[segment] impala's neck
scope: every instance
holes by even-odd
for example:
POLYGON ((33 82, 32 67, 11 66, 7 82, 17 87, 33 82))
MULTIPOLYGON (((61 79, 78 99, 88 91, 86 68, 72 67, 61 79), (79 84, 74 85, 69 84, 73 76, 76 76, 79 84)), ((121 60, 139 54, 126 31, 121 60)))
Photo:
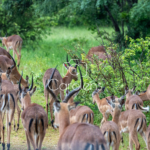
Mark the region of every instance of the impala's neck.
POLYGON ((6 73, 2 73, 1 76, 2 80, 8 80, 6 73))
POLYGON ((119 117, 121 112, 122 111, 118 110, 115 109, 113 113, 113 117, 112 121, 116 123, 118 126, 119 122, 119 117))
POLYGON ((144 101, 149 100, 149 98, 147 94, 147 93, 148 92, 144 93, 138 96, 144 101))
POLYGON ((25 97, 23 99, 23 106, 25 110, 31 103, 31 98, 28 92, 25 97))
POLYGON ((127 99, 132 95, 131 91, 129 91, 126 95, 126 99, 127 99))
POLYGON ((101 101, 98 94, 95 94, 93 97, 93 99, 96 103, 98 107, 99 105, 99 104, 101 101))
POLYGON ((59 132, 60 136, 64 133, 65 129, 70 125, 70 121, 69 114, 68 106, 66 103, 62 104, 61 103, 61 108, 63 104, 64 105, 62 109, 60 110, 59 115, 59 132))
MULTIPOLYGON (((10 80, 15 84, 17 84, 19 81, 21 76, 16 67, 14 68, 13 69, 10 75, 10 80)), ((22 77, 21 82, 22 86, 24 87, 28 87, 28 84, 22 77)))
MULTIPOLYGON (((73 78, 72 77, 70 74, 70 73, 67 72, 67 73, 63 79, 62 77, 62 83, 67 86, 69 85, 67 84, 70 84, 73 78)), ((66 87, 65 86, 65 88, 66 88, 66 87)))
POLYGON ((149 100, 150 100, 150 85, 149 85, 146 92, 138 96, 144 101, 149 100))

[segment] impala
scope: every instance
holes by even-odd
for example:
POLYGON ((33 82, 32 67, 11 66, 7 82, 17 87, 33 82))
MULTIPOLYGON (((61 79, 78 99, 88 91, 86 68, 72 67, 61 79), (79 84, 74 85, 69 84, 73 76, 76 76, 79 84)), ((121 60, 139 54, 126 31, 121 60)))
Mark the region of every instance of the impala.
POLYGON ((1 128, 2 130, 2 149, 5 150, 5 144, 4 140, 5 138, 4 139, 5 132, 4 134, 5 128, 3 122, 5 114, 6 112, 6 120, 7 136, 7 150, 10 150, 10 141, 11 127, 11 123, 13 119, 15 111, 16 104, 15 101, 15 95, 14 95, 11 93, 9 93, 2 89, 1 94, 0 102, 1 100, 0 106, 1 110, 0 108, 0 142, 1 140, 1 128))
POLYGON ((99 59, 103 59, 104 60, 108 58, 110 59, 111 57, 111 55, 106 56, 108 55, 106 55, 106 51, 104 46, 99 46, 95 47, 92 47, 89 51, 86 57, 91 61, 93 61, 92 57, 94 56, 92 55, 97 55, 99 59))
MULTIPOLYGON (((71 124, 76 122, 81 123, 81 122, 84 123, 89 123, 93 124, 94 116, 94 114, 92 110, 87 106, 78 106, 75 108, 70 110, 70 122, 71 124)), ((73 98, 74 100, 74 97, 79 93, 74 94, 70 99, 69 98, 68 104, 70 104, 74 103, 73 98)), ((70 90, 66 90, 66 94, 68 95, 69 91, 70 90)))
POLYGON ((133 150, 133 142, 135 145, 136 150, 139 150, 140 149, 140 145, 139 143, 137 134, 139 133, 143 138, 144 139, 146 144, 147 144, 146 139, 146 128, 147 130, 146 123, 146 118, 144 114, 139 110, 135 110, 131 109, 133 110, 129 110, 122 112, 119 118, 119 124, 120 132, 121 134, 126 132, 129 133, 129 144, 130 150, 133 150))
POLYGON ((108 121, 104 122, 101 128, 101 130, 107 142, 107 146, 109 150, 111 145, 112 147, 112 149, 115 150, 119 150, 119 146, 121 138, 119 130, 119 125, 118 127, 119 121, 119 117, 121 113, 122 107, 122 106, 124 103, 124 98, 122 97, 119 103, 113 103, 113 102, 115 98, 113 96, 113 99, 109 100, 106 98, 106 99, 108 103, 112 108, 113 110, 112 117, 112 121, 108 121))
POLYGON ((55 101, 54 104, 54 113, 55 117, 54 128, 55 128, 59 127, 59 131, 60 137, 58 143, 58 150, 88 150, 88 148, 100 150, 105 150, 106 148, 106 142, 99 128, 91 124, 81 123, 75 123, 70 125, 69 109, 70 110, 74 106, 67 103, 68 101, 72 96, 83 88, 83 82, 82 75, 80 70, 79 68, 81 79, 81 86, 71 91, 65 98, 62 103, 59 102, 57 97, 51 88, 49 88, 49 85, 51 85, 51 81, 53 77, 55 69, 57 68, 55 68, 48 83, 47 83, 46 87, 49 92, 53 97, 55 101))
MULTIPOLYGON (((1 76, 2 78, 3 79, 12 81, 15 85, 16 84, 18 83, 21 76, 17 69, 16 64, 12 56, 10 55, 12 59, 10 59, 6 56, 2 55, 0 55, 0 67, 3 72, 6 72, 1 74, 3 75, 1 76)), ((26 81, 22 78, 21 80, 21 84, 25 87, 28 87, 28 82, 26 81)))
POLYGON ((9 49, 13 49, 13 57, 15 60, 15 53, 17 55, 18 63, 17 62, 19 68, 20 63, 21 55, 22 42, 23 42, 22 38, 18 35, 11 35, 13 36, 6 37, 2 37, 0 38, 2 41, 2 45, 6 47, 8 52, 11 50, 9 49), (19 53, 18 55, 17 48, 19 52, 19 53))
MULTIPOLYGON (((65 68, 67 69, 67 73, 66 73, 65 77, 62 78, 58 70, 55 71, 54 78, 54 82, 52 82, 52 89, 57 89, 53 91, 56 95, 60 94, 61 98, 62 101, 64 98, 64 92, 65 88, 67 88, 69 84, 70 84, 72 80, 76 80, 75 81, 78 79, 77 74, 77 63, 74 67, 70 65, 70 63, 68 61, 68 54, 67 57, 67 64, 64 64, 65 68), (67 65, 68 63, 68 67, 67 65)), ((46 84, 48 83, 50 75, 51 75, 54 69, 52 68, 48 69, 45 73, 43 78, 44 92, 44 93, 46 101, 46 111, 48 115, 48 98, 50 98, 50 102, 49 107, 50 105, 51 122, 53 122, 53 104, 54 100, 52 96, 50 95, 46 89, 46 84)))
MULTIPOLYGON (((97 103, 98 108, 101 113, 102 113, 103 117, 102 122, 101 120, 101 125, 106 121, 107 121, 110 114, 112 115, 112 110, 111 106, 107 103, 106 98, 110 100, 113 95, 111 96, 109 96, 105 98, 101 99, 99 98, 99 94, 103 92, 105 88, 104 86, 102 89, 96 89, 92 94, 93 102, 94 104, 97 103)), ((115 95, 115 102, 117 103, 121 101, 121 98, 117 98, 115 95)))
POLYGON ((46 133, 46 131, 48 124, 48 118, 46 113, 42 106, 39 105, 35 103, 33 103, 31 104, 30 90, 31 91, 33 87, 33 75, 32 78, 32 83, 30 88, 27 87, 27 88, 22 89, 20 84, 21 78, 20 79, 19 84, 19 88, 21 100, 21 104, 23 111, 21 116, 23 125, 25 130, 27 143, 28 146, 28 150, 30 150, 31 149, 30 144, 31 143, 34 149, 35 150, 41 150, 42 144, 43 141, 46 133))
POLYGON ((142 110, 144 112, 148 112, 149 110, 149 106, 145 107, 143 107, 143 103, 142 99, 138 96, 138 92, 137 91, 137 95, 132 95, 132 94, 136 87, 135 87, 131 90, 130 91, 127 85, 125 88, 125 93, 128 93, 126 95, 126 99, 125 106, 126 110, 137 109, 142 110))

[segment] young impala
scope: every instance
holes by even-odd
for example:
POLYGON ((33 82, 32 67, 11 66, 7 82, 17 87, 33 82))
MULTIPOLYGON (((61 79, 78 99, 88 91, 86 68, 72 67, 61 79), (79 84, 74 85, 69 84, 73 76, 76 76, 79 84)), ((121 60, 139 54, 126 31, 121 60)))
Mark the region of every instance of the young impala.
POLYGON ((101 129, 107 142, 107 146, 109 150, 111 145, 112 147, 112 149, 115 150, 119 150, 119 147, 121 138, 119 130, 119 117, 121 113, 122 107, 122 106, 124 103, 125 102, 123 96, 121 99, 119 103, 113 103, 113 102, 115 99, 114 95, 113 97, 112 95, 111 100, 106 99, 108 103, 112 108, 113 109, 112 116, 112 121, 107 121, 102 124, 101 129))
POLYGON ((46 87, 49 92, 53 97, 55 102, 54 103, 54 109, 55 121, 53 125, 55 129, 56 128, 59 127, 59 131, 60 137, 58 143, 58 150, 86 150, 90 149, 95 150, 93 149, 100 150, 107 150, 106 146, 106 142, 99 128, 91 124, 83 123, 75 123, 70 125, 70 116, 69 118, 70 113, 69 111, 70 109, 75 107, 76 104, 74 104, 74 106, 67 103, 68 101, 72 96, 83 88, 83 82, 82 75, 80 70, 79 68, 81 79, 81 86, 71 91, 65 98, 62 103, 60 103, 57 97, 51 88, 48 87, 51 85, 51 81, 53 77, 55 69, 54 69, 51 77, 48 83, 47 83, 46 87))
POLYGON ((13 57, 15 60, 15 53, 17 55, 18 63, 17 62, 19 68, 20 63, 21 55, 22 42, 23 42, 22 38, 18 35, 11 35, 13 36, 6 37, 2 37, 0 38, 2 41, 2 45, 5 46, 6 46, 8 52, 11 50, 9 49, 13 49, 13 57), (19 53, 18 55, 17 48, 19 52, 19 53))
POLYGON ((130 91, 127 85, 125 88, 125 93, 128 93, 126 95, 126 99, 125 106, 126 110, 137 109, 142 110, 144 112, 148 112, 149 110, 149 106, 145 107, 143 107, 143 101, 142 100, 138 95, 138 92, 136 92, 137 95, 132 95, 132 94, 136 87, 135 87, 131 90, 130 91))

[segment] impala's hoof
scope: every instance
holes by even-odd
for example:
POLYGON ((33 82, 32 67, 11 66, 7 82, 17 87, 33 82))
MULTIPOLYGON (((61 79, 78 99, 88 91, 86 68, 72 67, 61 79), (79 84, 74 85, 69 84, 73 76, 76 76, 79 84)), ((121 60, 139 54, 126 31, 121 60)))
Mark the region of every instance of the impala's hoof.
POLYGON ((2 150, 5 150, 5 143, 2 143, 2 150))
POLYGON ((11 143, 7 144, 7 150, 10 150, 10 144, 11 143))

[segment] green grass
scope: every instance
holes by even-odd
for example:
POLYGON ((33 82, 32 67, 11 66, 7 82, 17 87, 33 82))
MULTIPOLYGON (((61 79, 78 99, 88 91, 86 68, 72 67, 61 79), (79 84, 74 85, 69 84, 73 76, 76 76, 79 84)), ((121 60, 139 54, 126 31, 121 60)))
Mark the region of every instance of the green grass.
MULTIPOLYGON (((43 35, 43 41, 39 41, 39 45, 41 46, 36 48, 38 49, 33 50, 29 48, 28 49, 24 48, 22 48, 22 52, 21 64, 19 69, 20 73, 23 71, 24 78, 28 74, 31 80, 31 78, 32 73, 34 76, 34 81, 36 86, 37 84, 37 90, 33 96, 32 97, 32 102, 42 105, 45 109, 46 103, 43 92, 44 90, 42 79, 46 70, 49 68, 53 68, 57 65, 58 65, 58 69, 63 77, 65 71, 63 65, 64 62, 66 62, 66 53, 64 49, 65 48, 69 49, 73 49, 74 47, 73 45, 80 43, 85 51, 88 52, 88 50, 92 47, 96 46, 101 45, 100 39, 96 40, 96 34, 92 34, 87 28, 83 27, 65 28, 67 27, 57 27, 51 29, 51 33, 48 37, 43 35)), ((22 126, 21 124, 21 128, 16 134, 13 130, 11 136, 12 138, 11 143, 13 143, 13 149, 15 150, 20 144, 20 147, 26 147, 25 134, 22 126), (15 139, 17 139, 17 142, 15 142, 15 139)), ((58 131, 54 131, 52 128, 48 128, 45 140, 44 139, 43 148, 45 149, 56 145, 59 137, 58 135, 58 131)), ((124 134, 125 147, 121 146, 120 145, 120 150, 127 150, 128 145, 128 134, 124 134)), ((141 137, 139 137, 140 142, 141 146, 141 149, 144 149, 145 145, 145 144, 141 137)), ((102 29, 109 31, 110 33, 114 31, 113 30, 112 28, 105 27, 102 29)), ((98 116, 98 114, 95 115, 98 116)), ((101 119, 96 119, 99 120, 101 119)))

